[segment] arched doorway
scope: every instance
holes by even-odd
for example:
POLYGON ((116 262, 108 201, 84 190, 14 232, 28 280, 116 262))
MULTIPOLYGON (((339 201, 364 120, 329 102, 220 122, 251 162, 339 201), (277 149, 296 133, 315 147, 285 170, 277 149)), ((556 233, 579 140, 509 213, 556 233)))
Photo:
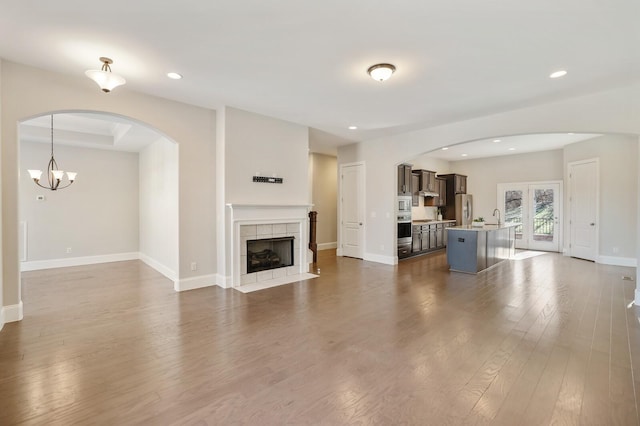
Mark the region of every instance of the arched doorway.
MULTIPOLYGON (((140 259, 174 282, 179 277, 178 166, 178 144, 149 125, 115 114, 90 111, 57 111, 21 121, 19 127, 19 182, 18 186, 19 210, 19 253, 22 271, 140 259), (56 160, 60 169, 78 172, 76 181, 68 188, 53 191, 39 187, 30 179, 27 169, 45 169, 50 156, 52 133, 56 160), (54 124, 52 132, 51 116, 54 124)), ((46 181, 46 170, 41 181, 46 181)))

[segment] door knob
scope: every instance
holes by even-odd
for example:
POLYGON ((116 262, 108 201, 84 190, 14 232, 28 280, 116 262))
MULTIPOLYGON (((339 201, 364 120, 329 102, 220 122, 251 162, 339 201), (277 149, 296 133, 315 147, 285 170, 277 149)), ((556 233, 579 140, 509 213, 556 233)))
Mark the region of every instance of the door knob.
POLYGON ((590 226, 595 226, 595 223, 590 223, 590 226))
POLYGON ((360 222, 359 225, 362 226, 362 224, 364 223, 360 222))

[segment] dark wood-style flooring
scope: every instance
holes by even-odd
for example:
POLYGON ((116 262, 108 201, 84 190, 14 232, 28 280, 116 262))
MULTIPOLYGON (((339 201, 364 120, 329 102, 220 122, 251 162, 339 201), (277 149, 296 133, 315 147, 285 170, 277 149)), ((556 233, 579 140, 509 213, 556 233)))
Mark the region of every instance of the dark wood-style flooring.
POLYGON ((277 425, 281 424, 346 425, 432 425, 459 424, 536 425, 557 424, 638 425, 638 387, 640 375, 640 310, 627 306, 633 299, 635 282, 621 280, 623 275, 635 276, 635 269, 602 265, 551 254, 510 261, 475 276, 448 272, 443 253, 412 259, 394 267, 335 256, 330 250, 319 253, 320 278, 248 294, 213 287, 175 294, 169 280, 137 261, 23 273, 24 321, 7 324, 0 333, 0 424, 70 425, 75 424, 125 425, 218 424, 277 425))

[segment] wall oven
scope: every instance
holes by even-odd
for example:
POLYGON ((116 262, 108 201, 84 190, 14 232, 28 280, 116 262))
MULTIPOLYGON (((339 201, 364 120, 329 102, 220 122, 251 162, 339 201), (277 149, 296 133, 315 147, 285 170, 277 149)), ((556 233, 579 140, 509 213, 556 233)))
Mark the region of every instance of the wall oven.
POLYGON ((412 233, 412 196, 399 196, 397 203, 397 235, 398 257, 403 258, 411 255, 412 233))
POLYGON ((397 226, 397 232, 398 244, 404 244, 412 242, 412 226, 411 219, 407 220, 403 220, 401 221, 399 216, 397 226))

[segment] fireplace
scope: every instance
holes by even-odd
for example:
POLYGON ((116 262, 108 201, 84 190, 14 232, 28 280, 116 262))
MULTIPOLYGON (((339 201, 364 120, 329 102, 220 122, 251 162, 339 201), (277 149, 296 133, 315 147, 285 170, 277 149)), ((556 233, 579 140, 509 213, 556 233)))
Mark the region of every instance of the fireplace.
MULTIPOLYGON (((233 237, 228 249, 230 274, 225 277, 225 286, 235 288, 239 290, 250 288, 268 288, 268 286, 294 282, 315 277, 308 274, 308 217, 309 205, 257 205, 227 204, 228 211, 227 228, 233 237), (280 240, 285 238, 288 245, 287 254, 278 254, 282 265, 284 259, 288 261, 289 266, 277 266, 273 269, 267 269, 249 272, 248 241, 280 240), (293 245, 293 255, 291 255, 291 245, 293 245), (289 259, 284 258, 290 255, 289 259)), ((249 250, 256 252, 265 250, 263 246, 263 248, 249 250)), ((272 266, 277 263, 275 259, 271 259, 272 266)))
POLYGON ((262 271, 287 267, 294 265, 294 236, 287 237, 271 238, 263 239, 247 240, 247 274, 262 271))

